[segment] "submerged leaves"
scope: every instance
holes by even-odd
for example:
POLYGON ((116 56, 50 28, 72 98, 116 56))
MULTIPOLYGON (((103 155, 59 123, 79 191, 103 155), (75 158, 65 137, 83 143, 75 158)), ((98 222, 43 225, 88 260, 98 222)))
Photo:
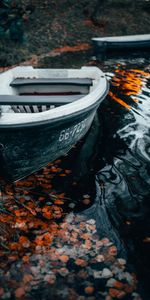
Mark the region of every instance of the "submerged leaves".
MULTIPOLYGON (((61 162, 57 162, 56 166, 52 164, 43 169, 43 173, 35 176, 30 176, 29 179, 18 182, 15 187, 7 185, 3 194, 4 203, 3 204, 10 214, 2 213, 0 216, 0 220, 3 226, 3 230, 1 239, 6 248, 1 248, 0 274, 2 285, 0 288, 0 295, 2 299, 11 299, 12 296, 16 299, 36 299, 36 294, 43 292, 46 297, 71 300, 76 299, 111 299, 115 298, 122 299, 126 294, 131 295, 136 288, 136 280, 134 275, 127 272, 126 267, 126 262, 123 258, 117 257, 117 247, 107 238, 100 239, 97 233, 96 222, 93 218, 86 219, 84 215, 80 214, 69 213, 71 207, 68 205, 74 201, 61 192, 57 193, 53 186, 52 180, 58 172, 58 176, 62 174, 70 177, 71 171, 67 169, 64 171, 57 165, 61 162)), ((90 204, 86 202, 91 200, 91 195, 82 195, 83 201, 86 201, 85 205, 90 204)))

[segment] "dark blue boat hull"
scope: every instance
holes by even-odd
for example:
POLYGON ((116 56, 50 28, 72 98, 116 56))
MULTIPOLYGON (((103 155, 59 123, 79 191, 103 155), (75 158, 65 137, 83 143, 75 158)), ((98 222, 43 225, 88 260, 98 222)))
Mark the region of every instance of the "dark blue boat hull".
POLYGON ((70 117, 63 118, 56 121, 43 123, 34 125, 29 123, 28 126, 12 127, 8 127, 0 128, 0 154, 1 176, 6 179, 11 181, 15 181, 25 177, 45 166, 48 163, 67 153, 71 148, 75 144, 84 136, 90 127, 99 104, 98 102, 95 106, 90 108, 86 111, 83 111, 70 117))
POLYGON ((134 53, 138 55, 139 53, 140 55, 141 51, 149 51, 150 49, 150 40, 146 41, 133 41, 123 42, 119 41, 114 42, 102 41, 93 40, 94 54, 97 58, 103 58, 115 55, 117 56, 121 55, 122 56, 134 55, 134 53))

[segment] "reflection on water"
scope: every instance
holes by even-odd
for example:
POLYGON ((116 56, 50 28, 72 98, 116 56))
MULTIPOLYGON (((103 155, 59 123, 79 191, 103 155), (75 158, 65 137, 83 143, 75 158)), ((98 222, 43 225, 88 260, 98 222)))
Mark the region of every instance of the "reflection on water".
POLYGON ((84 140, 71 150, 70 154, 56 161, 37 173, 13 185, 3 185, 1 193, 0 215, 1 225, 0 229, 1 233, 0 275, 1 281, 0 295, 2 299, 55 299, 74 299, 85 300, 103 299, 107 300, 118 299, 126 299, 141 300, 139 293, 143 299, 148 299, 147 283, 148 279, 148 261, 149 229, 150 164, 150 124, 149 120, 150 110, 150 80, 147 65, 142 64, 139 68, 136 64, 114 63, 106 63, 105 68, 109 70, 110 84, 110 94, 99 110, 92 127, 84 140), (137 273, 139 282, 137 285, 136 275, 137 273))
MULTIPOLYGON (((102 180, 106 181, 110 181, 111 185, 114 185, 115 193, 111 190, 109 201, 110 203, 110 197, 116 198, 117 197, 116 193, 121 193, 121 197, 125 197, 125 201, 128 207, 127 201, 133 206, 134 202, 139 202, 135 199, 129 200, 131 196, 136 198, 141 196, 140 195, 144 196, 149 193, 149 188, 150 180, 148 175, 149 169, 148 163, 150 158, 150 138, 149 140, 150 132, 150 124, 149 120, 150 108, 149 95, 150 91, 148 87, 149 82, 148 78, 149 74, 143 71, 130 69, 122 70, 117 69, 112 80, 112 87, 110 93, 111 100, 118 100, 118 103, 126 107, 128 109, 121 114, 121 118, 118 123, 118 118, 117 113, 115 116, 114 107, 112 109, 113 116, 107 123, 108 130, 110 130, 110 136, 112 127, 111 123, 112 119, 119 125, 113 136, 113 143, 118 146, 115 154, 113 154, 112 160, 110 165, 106 165, 98 174, 103 174, 102 180), (117 90, 114 82, 117 83, 117 90), (126 188, 129 195, 126 195, 126 188), (136 104, 131 102, 136 100, 136 104), (120 102, 123 98, 123 104, 120 102), (124 103, 128 105, 128 107, 124 105, 124 103)), ((105 117, 105 119, 110 118, 110 112, 105 117)))
MULTIPOLYGON (((150 123, 149 119, 150 111, 150 90, 149 86, 150 80, 150 76, 146 69, 138 70, 134 68, 120 65, 116 70, 111 82, 110 100, 115 100, 125 108, 118 119, 118 109, 111 104, 112 107, 105 117, 105 124, 107 124, 107 130, 111 137, 111 131, 114 139, 108 138, 116 147, 115 153, 113 153, 111 159, 107 160, 107 164, 98 173, 99 180, 103 181, 105 185, 105 196, 106 202, 115 223, 117 228, 117 224, 114 219, 117 219, 117 215, 122 217, 123 222, 127 225, 122 229, 125 231, 123 236, 126 240, 126 244, 129 248, 129 252, 132 262, 138 265, 139 274, 141 275, 140 279, 146 282, 149 277, 149 256, 147 255, 149 250, 148 239, 150 233, 149 210, 150 186, 150 167, 149 163, 150 157, 150 123), (112 132, 112 125, 115 121, 117 123, 115 132, 112 132), (114 217, 114 206, 115 208, 115 218, 114 217)), ((149 298, 148 294, 144 294, 145 299, 149 298)), ((104 107, 102 114, 104 113, 104 107)))

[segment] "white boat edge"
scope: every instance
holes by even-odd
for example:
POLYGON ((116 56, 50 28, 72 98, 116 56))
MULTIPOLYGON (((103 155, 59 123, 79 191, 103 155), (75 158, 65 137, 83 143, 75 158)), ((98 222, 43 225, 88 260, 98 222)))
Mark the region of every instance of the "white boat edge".
POLYGON ((150 34, 143 34, 139 35, 133 35, 119 36, 115 36, 99 37, 94 37, 93 36, 92 41, 99 42, 135 42, 150 41, 150 34))
POLYGON ((0 74, 1 95, 12 95, 12 87, 9 86, 10 82, 17 77, 22 77, 27 78, 31 77, 38 78, 42 76, 44 78, 65 78, 63 77, 69 78, 73 77, 80 78, 91 78, 94 83, 89 94, 82 98, 78 100, 68 104, 58 107, 54 109, 38 113, 31 114, 23 113, 9 113, 1 112, 0 117, 0 125, 16 125, 29 123, 40 122, 51 120, 54 120, 58 118, 71 115, 85 109, 90 106, 97 102, 103 96, 107 90, 108 83, 105 74, 97 67, 91 67, 85 66, 79 69, 35 69, 31 66, 19 66, 14 68, 0 74))

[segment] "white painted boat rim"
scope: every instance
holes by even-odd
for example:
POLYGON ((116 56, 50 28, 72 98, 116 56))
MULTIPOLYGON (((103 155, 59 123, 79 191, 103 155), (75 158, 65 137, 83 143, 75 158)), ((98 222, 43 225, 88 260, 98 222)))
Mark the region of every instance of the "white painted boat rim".
MULTIPOLYGON (((97 67, 83 67, 80 69, 46 69, 49 70, 54 70, 60 72, 67 73, 68 77, 72 77, 71 76, 74 71, 78 76, 77 77, 83 78, 83 74, 92 79, 95 80, 95 86, 89 94, 82 98, 73 102, 53 109, 38 113, 26 114, 28 113, 1 113, 0 118, 0 125, 20 125, 30 123, 41 122, 50 120, 54 120, 58 118, 66 117, 84 110, 91 106, 99 100, 106 93, 108 85, 107 84, 107 80, 104 73, 97 67)), ((28 70, 32 71, 34 68, 30 66, 24 67, 20 66, 3 73, 6 73, 14 70, 17 74, 17 68, 26 68, 26 72, 28 70)), ((37 71, 41 69, 35 69, 37 71)))
POLYGON ((133 35, 119 36, 115 36, 99 37, 95 37, 91 39, 94 41, 104 42, 102 41, 110 42, 135 42, 150 41, 150 34, 143 34, 139 35, 133 35))

